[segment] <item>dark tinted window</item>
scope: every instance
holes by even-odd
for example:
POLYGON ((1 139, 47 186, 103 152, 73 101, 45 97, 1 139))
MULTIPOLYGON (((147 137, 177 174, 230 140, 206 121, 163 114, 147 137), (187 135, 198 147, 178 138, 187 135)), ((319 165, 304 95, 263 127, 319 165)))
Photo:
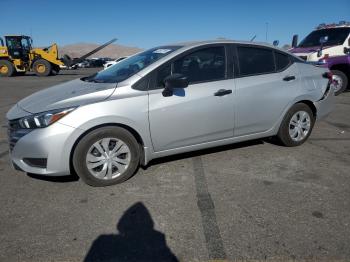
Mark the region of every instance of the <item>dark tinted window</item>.
POLYGON ((187 76, 190 83, 199 82, 218 80, 225 78, 225 51, 224 47, 211 47, 196 51, 177 60, 173 64, 173 73, 179 73, 187 76))
POLYGON ((290 57, 288 55, 277 52, 275 52, 276 63, 276 67, 277 71, 282 71, 288 67, 291 61, 290 62, 290 57))
POLYGON ((350 32, 350 28, 346 27, 340 28, 342 27, 338 28, 331 28, 319 30, 314 31, 309 34, 306 38, 302 40, 298 47, 310 47, 319 46, 320 44, 320 38, 322 37, 326 37, 328 38, 326 42, 325 41, 324 46, 333 45, 339 45, 343 44, 350 32))
POLYGON ((273 54, 272 50, 268 49, 259 48, 253 47, 244 47, 242 46, 237 48, 238 50, 238 58, 240 71, 240 75, 244 76, 247 75, 261 74, 266 73, 270 73, 275 71, 275 66, 274 61, 273 54))

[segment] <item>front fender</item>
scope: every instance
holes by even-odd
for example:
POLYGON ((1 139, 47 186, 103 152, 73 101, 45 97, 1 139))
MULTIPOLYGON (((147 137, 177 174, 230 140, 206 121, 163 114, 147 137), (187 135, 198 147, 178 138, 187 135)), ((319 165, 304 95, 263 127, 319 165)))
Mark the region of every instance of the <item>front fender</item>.
MULTIPOLYGON (((148 95, 143 96, 131 97, 128 98, 112 100, 107 100, 102 102, 81 106, 76 109, 58 121, 59 123, 73 127, 75 130, 72 135, 73 140, 77 140, 82 134, 91 129, 99 126, 111 124, 124 125, 136 131, 141 138, 145 147, 152 148, 151 138, 150 136, 148 118, 148 95)), ((70 143, 69 148, 72 149, 74 143, 70 143)))

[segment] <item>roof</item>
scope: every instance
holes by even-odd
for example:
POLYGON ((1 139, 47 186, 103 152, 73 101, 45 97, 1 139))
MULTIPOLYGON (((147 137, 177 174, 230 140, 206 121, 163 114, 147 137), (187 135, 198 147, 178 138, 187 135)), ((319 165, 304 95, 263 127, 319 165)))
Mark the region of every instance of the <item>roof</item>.
POLYGON ((177 46, 181 46, 181 50, 185 49, 189 49, 195 47, 210 44, 238 44, 251 45, 263 47, 273 48, 278 50, 282 52, 289 53, 287 54, 294 55, 283 49, 277 46, 273 46, 272 44, 263 42, 242 41, 237 40, 221 39, 217 39, 219 40, 214 40, 194 41, 176 43, 173 43, 166 46, 172 46, 170 45, 177 46))
POLYGON ((4 35, 4 37, 29 37, 31 36, 21 35, 4 35))
POLYGON ((350 22, 342 21, 338 22, 340 23, 324 24, 326 23, 319 24, 316 28, 316 30, 328 29, 333 28, 349 28, 350 26, 350 22))
POLYGON ((247 44, 254 45, 265 46, 269 47, 273 46, 272 44, 261 42, 242 41, 236 40, 222 39, 219 39, 215 40, 210 40, 192 41, 176 43, 173 45, 179 45, 183 46, 190 47, 198 46, 208 44, 247 44))

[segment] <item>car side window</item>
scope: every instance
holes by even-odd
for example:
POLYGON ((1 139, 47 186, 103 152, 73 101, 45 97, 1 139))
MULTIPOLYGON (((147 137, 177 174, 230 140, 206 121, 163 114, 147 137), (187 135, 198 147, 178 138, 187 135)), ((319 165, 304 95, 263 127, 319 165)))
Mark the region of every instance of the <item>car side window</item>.
POLYGON ((246 76, 263 74, 275 72, 275 64, 274 60, 273 51, 270 49, 254 47, 239 46, 237 47, 238 55, 238 60, 240 72, 240 76, 246 76))
POLYGON ((150 89, 157 89, 164 88, 164 79, 168 76, 172 74, 177 73, 182 74, 188 77, 190 84, 201 82, 205 82, 218 80, 225 79, 226 75, 226 61, 225 48, 222 46, 218 47, 214 47, 204 48, 184 56, 170 63, 165 64, 157 70, 154 87, 151 86, 150 89))
POLYGON ((173 62, 173 73, 179 73, 184 75, 188 77, 190 83, 205 82, 219 80, 225 78, 226 70, 226 66, 225 49, 222 45, 221 47, 211 47, 202 49, 189 54, 173 62))
POLYGON ((149 82, 150 78, 146 76, 146 77, 143 78, 137 82, 132 86, 133 89, 141 91, 147 91, 149 86, 149 82))
POLYGON ((285 54, 279 52, 275 52, 276 68, 277 71, 283 71, 291 64, 291 60, 289 56, 285 54))

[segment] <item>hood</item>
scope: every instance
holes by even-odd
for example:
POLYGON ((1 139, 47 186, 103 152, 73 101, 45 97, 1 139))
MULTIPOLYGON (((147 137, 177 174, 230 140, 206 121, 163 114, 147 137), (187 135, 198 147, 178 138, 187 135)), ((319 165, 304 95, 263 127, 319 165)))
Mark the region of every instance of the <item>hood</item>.
MULTIPOLYGON (((320 46, 315 46, 313 47, 296 47, 289 50, 289 52, 294 53, 310 53, 317 52, 320 48, 320 46)), ((323 50, 329 48, 333 46, 325 46, 324 45, 323 50)))
POLYGON ((18 106, 24 110, 31 113, 37 113, 55 109, 73 107, 98 102, 106 99, 113 94, 116 87, 116 83, 100 83, 86 82, 79 79, 78 79, 64 83, 42 90, 31 95, 18 102, 18 106))

